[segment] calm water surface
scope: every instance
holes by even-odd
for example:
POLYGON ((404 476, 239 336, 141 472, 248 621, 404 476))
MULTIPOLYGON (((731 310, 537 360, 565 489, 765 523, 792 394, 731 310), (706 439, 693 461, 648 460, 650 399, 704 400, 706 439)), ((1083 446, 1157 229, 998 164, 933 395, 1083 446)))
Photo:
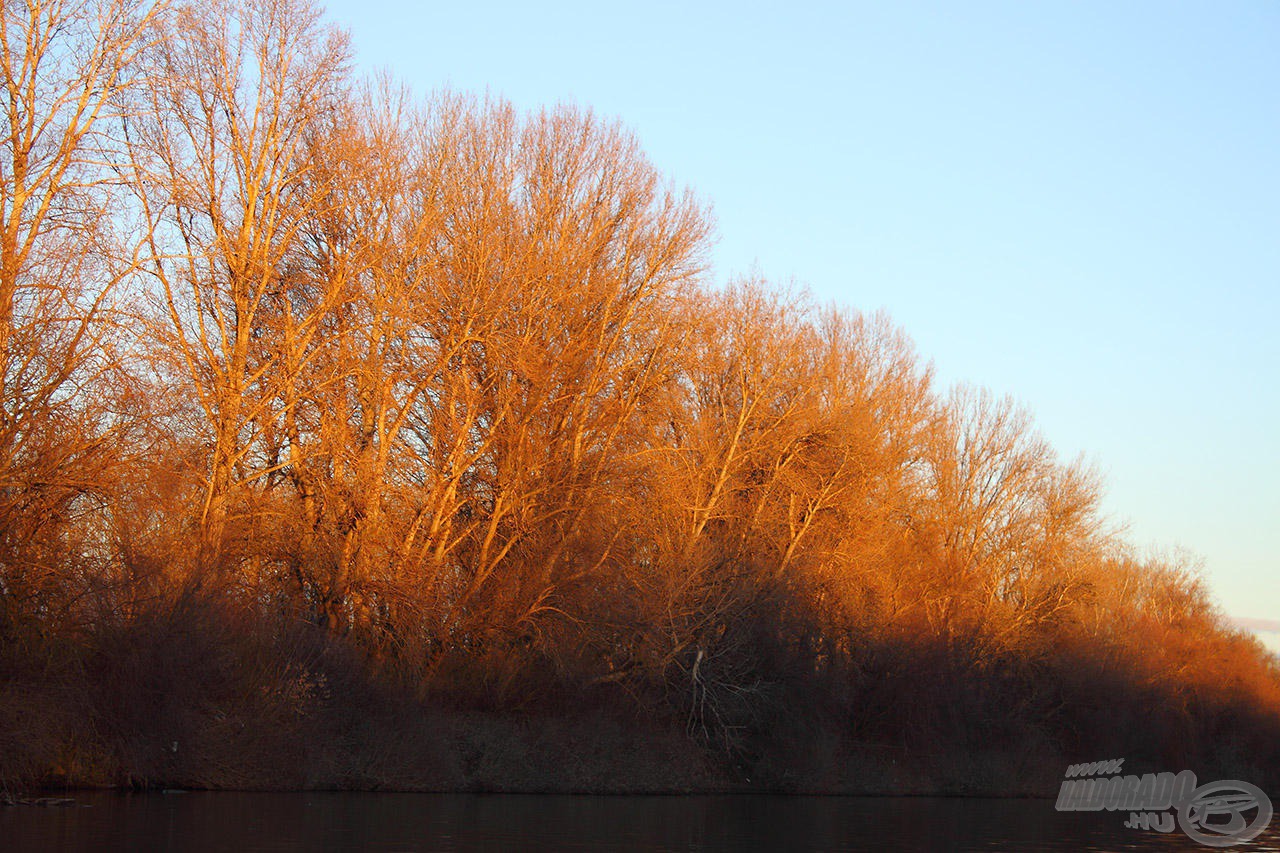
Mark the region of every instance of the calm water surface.
MULTIPOLYGON (((25 851, 313 851, 329 850, 430 851, 551 850, 703 851, 720 850, 1005 850, 1046 851, 1209 850, 1182 835, 1124 829, 1121 813, 1057 813, 1052 800, 741 796, 606 797, 592 796, 399 794, 381 793, 214 793, 150 794, 78 793, 76 807, 0 807, 0 850, 25 851)), ((1280 851, 1280 833, 1274 825, 1253 843, 1228 849, 1280 851)))

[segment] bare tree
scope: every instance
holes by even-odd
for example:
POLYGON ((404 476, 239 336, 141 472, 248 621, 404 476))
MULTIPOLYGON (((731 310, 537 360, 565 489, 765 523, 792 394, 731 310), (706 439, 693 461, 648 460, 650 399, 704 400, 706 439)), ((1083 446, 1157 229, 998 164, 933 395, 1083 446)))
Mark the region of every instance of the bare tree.
POLYGON ((107 490, 106 472, 125 418, 121 409, 119 366, 109 317, 114 289, 137 267, 112 207, 118 195, 110 166, 112 143, 103 131, 129 81, 126 69, 134 62, 158 10, 150 3, 115 0, 49 2, 6 2, 0 22, 0 85, 2 92, 0 139, 0 598, 5 609, 51 582, 67 580, 65 535, 71 523, 92 508, 89 498, 107 490))
POLYGON ((203 500, 195 513, 205 567, 217 563, 236 501, 274 469, 261 458, 261 438, 283 398, 279 385, 292 381, 286 353, 305 351, 342 287, 339 279, 299 286, 287 277, 291 258, 300 251, 304 226, 334 200, 329 187, 314 179, 312 136, 323 131, 326 112, 340 107, 346 88, 347 40, 343 34, 321 23, 319 9, 303 0, 229 1, 176 7, 167 37, 146 54, 146 94, 126 132, 134 184, 151 239, 148 267, 164 308, 155 326, 157 338, 204 415, 203 433, 209 447, 203 500))

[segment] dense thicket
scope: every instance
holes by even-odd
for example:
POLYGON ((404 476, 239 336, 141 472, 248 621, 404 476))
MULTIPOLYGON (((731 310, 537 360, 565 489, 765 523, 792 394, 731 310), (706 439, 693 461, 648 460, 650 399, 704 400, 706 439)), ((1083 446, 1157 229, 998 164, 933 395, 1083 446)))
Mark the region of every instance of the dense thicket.
MULTIPOLYGON (((229 785, 485 784, 483 766, 532 718, 548 731, 589 713, 622 731, 641 720, 648 741, 725 779, 836 790, 864 767, 869 789, 1026 786, 1074 761, 1117 757, 1263 777, 1280 765, 1280 666, 1219 616, 1186 560, 1137 557, 1098 517, 1098 480, 1085 465, 1060 463, 1017 405, 974 388, 937 389, 906 337, 885 318, 812 304, 804 295, 749 278, 716 289, 704 265, 712 223, 704 205, 668 184, 623 128, 574 107, 521 114, 502 101, 445 94, 423 101, 388 82, 354 80, 346 40, 303 0, 235 0, 154 6, 140 0, 21 0, 4 4, 0 146, 0 779, 229 785), (411 764, 457 760, 459 738, 475 753, 447 773, 411 764)), ((642 759, 617 753, 603 758, 625 776, 642 759)))

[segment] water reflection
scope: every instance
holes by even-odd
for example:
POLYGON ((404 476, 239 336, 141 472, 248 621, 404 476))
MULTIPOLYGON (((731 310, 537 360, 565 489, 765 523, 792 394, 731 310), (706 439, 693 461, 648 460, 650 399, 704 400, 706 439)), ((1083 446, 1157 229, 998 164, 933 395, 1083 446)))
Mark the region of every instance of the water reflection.
MULTIPOLYGON (((1120 813, 1057 813, 1051 800, 741 796, 635 797, 342 793, 204 793, 131 795, 96 793, 77 795, 79 806, 63 808, 11 807, 0 811, 0 845, 10 850, 135 850, 232 851, 375 850, 392 851, 555 850, 700 851, 723 850, 1198 850, 1208 850, 1176 831, 1170 835, 1125 829, 1120 813)), ((1274 826, 1253 843, 1230 849, 1280 851, 1280 834, 1274 826)))

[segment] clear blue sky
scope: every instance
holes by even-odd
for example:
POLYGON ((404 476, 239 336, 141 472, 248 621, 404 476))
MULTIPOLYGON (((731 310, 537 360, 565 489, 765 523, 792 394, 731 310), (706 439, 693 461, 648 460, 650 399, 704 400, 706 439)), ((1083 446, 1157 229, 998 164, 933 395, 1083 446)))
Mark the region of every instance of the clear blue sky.
POLYGON ((570 100, 627 123, 659 167, 713 205, 721 234, 715 258, 720 278, 750 269, 805 284, 819 297, 867 310, 884 308, 909 332, 944 384, 965 379, 1016 396, 1035 413, 1041 430, 1066 458, 1085 452, 1107 476, 1106 508, 1138 544, 1183 545, 1202 556, 1213 593, 1231 615, 1280 618, 1280 85, 1280 2, 838 4, 662 3, 462 3, 446 5, 343 0, 327 4, 332 19, 352 32, 361 68, 389 70, 423 92, 444 86, 501 95, 528 109, 570 100))

